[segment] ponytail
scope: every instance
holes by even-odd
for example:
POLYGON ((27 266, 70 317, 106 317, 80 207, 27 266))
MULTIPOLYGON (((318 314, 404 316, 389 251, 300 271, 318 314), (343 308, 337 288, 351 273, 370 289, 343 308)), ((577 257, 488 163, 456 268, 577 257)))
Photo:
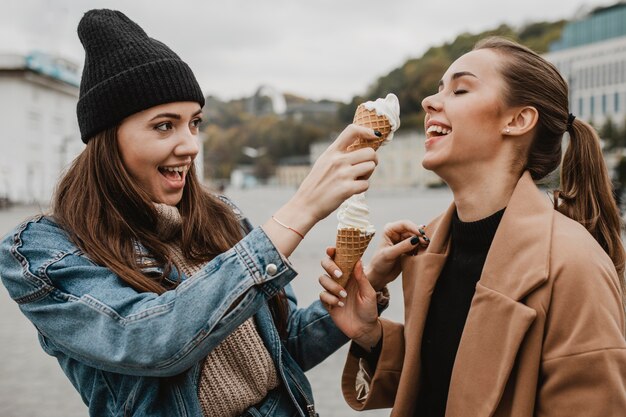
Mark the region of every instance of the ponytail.
POLYGON ((582 224, 603 248, 612 260, 618 273, 623 291, 625 289, 624 275, 625 261, 624 249, 621 238, 622 222, 618 206, 614 197, 612 184, 604 160, 598 135, 593 127, 576 118, 569 129, 570 142, 564 155, 561 172, 561 189, 559 196, 562 200, 558 207, 560 212, 582 224))

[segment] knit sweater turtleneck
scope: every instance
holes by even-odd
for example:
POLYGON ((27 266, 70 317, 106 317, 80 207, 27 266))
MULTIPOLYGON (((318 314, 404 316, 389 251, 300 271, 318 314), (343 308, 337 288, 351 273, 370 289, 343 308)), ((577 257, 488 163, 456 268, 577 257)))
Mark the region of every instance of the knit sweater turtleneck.
POLYGON ((418 407, 415 414, 424 417, 443 417, 445 414, 448 391, 455 359, 477 282, 479 281, 488 252, 501 219, 504 213, 504 208, 486 218, 472 222, 462 222, 455 211, 451 226, 451 243, 450 252, 433 291, 422 339, 421 355, 423 382, 418 397, 418 407))
MULTIPOLYGON (((242 324, 209 353, 203 364, 199 382, 199 400, 205 417, 216 416, 239 416, 249 407, 260 402, 270 390, 279 385, 279 381, 275 366, 257 330, 252 317, 242 324)), ((182 219, 177 208, 163 204, 155 204, 159 216, 157 226, 157 234, 168 246, 175 264, 186 276, 191 276, 201 270, 205 263, 193 263, 186 259, 181 251, 179 238, 182 219)))

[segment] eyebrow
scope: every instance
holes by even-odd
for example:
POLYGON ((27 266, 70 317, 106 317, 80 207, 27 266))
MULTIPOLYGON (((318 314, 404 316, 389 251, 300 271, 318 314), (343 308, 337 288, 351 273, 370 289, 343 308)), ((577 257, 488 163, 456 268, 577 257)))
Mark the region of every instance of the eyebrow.
MULTIPOLYGON (((159 118, 170 118, 178 120, 182 119, 180 114, 172 113, 160 113, 149 120, 152 121, 159 118)), ((199 110, 195 112, 192 116, 192 117, 196 116, 202 112, 202 109, 199 109, 199 110)))
MULTIPOLYGON (((455 73, 454 73, 451 78, 453 80, 466 76, 470 76, 475 78, 479 78, 476 75, 468 71, 463 71, 455 73)), ((444 85, 444 83, 443 79, 441 79, 438 84, 439 88, 440 87, 444 85)))

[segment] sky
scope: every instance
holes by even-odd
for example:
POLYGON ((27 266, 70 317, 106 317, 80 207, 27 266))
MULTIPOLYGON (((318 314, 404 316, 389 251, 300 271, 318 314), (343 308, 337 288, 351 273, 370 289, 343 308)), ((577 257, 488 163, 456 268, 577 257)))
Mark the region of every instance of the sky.
POLYGON ((278 90, 318 100, 323 98, 348 101, 355 95, 363 93, 376 79, 403 64, 407 59, 419 57, 430 47, 451 41, 462 32, 478 32, 496 27, 503 23, 518 27, 526 23, 545 20, 570 19, 596 7, 613 4, 618 0, 471 0, 438 0, 434 1, 398 0, 99 0, 3 0, 0 16, 0 53, 25 53, 32 50, 49 52, 82 64, 85 55, 76 33, 78 22, 85 11, 95 8, 107 8, 120 10, 137 23, 152 37, 165 43, 191 66, 205 94, 226 100, 252 95, 260 85, 268 85, 278 90))

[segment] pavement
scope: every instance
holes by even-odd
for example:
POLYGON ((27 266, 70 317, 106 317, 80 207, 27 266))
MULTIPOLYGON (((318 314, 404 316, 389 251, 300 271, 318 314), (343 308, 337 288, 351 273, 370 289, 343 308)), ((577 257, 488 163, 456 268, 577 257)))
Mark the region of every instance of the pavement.
MULTIPOLYGON (((0 359, 0 417, 79 417, 88 415, 86 406, 61 370, 55 359, 45 354, 39 345, 34 327, 21 313, 4 288, 0 286, 0 359)), ((447 207, 453 198, 447 189, 428 190, 416 189, 401 190, 372 190, 367 196, 371 211, 371 220, 378 232, 364 256, 364 261, 368 260, 377 245, 385 223, 401 219, 409 219, 418 224, 427 222, 447 207)), ((336 218, 333 214, 321 222, 312 230, 290 258, 299 274, 292 284, 302 307, 316 300, 321 289, 316 279, 323 272, 319 264, 326 247, 334 244, 336 225, 336 218)), ((347 406, 341 394, 340 379, 347 350, 347 344, 315 368, 307 372, 313 389, 318 413, 322 417, 348 417, 352 416, 373 417, 389 416, 389 410, 376 410, 358 413, 347 406)), ((264 187, 247 190, 227 190, 227 194, 248 216, 255 225, 261 224, 289 199, 296 189, 264 187)), ((41 212, 41 208, 29 206, 0 210, 0 237, 8 232, 25 218, 41 212)), ((402 297, 400 284, 398 280, 390 285, 391 303, 384 316, 393 320, 402 321, 402 297)))

